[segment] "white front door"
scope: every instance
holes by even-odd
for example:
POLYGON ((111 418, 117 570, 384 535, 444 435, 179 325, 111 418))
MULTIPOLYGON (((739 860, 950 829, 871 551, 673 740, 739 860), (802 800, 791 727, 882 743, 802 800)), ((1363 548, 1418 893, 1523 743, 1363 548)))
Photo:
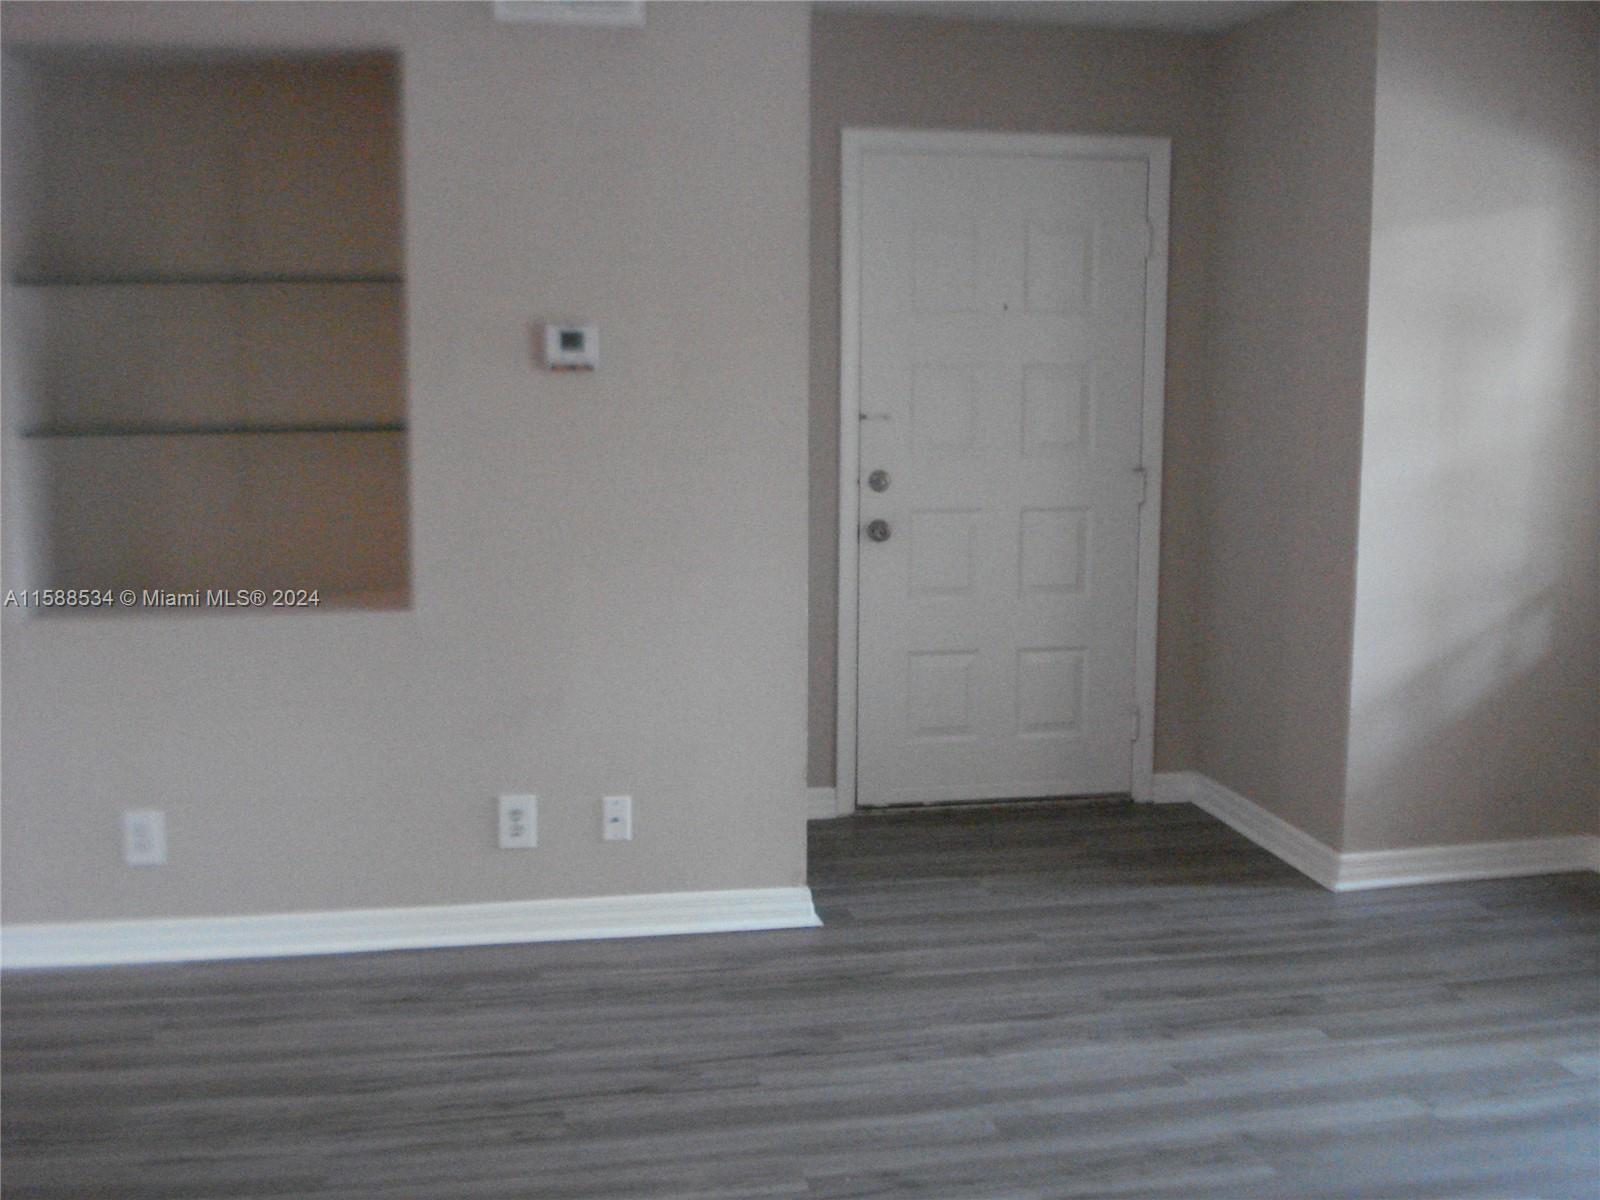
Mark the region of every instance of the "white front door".
POLYGON ((857 803, 875 805, 1129 792, 1138 714, 1135 704, 1135 640, 1140 538, 1142 405, 1146 356, 1146 272, 1152 241, 1147 212, 1150 164, 1144 159, 1010 153, 910 152, 888 148, 863 153, 859 176, 859 455, 857 803))

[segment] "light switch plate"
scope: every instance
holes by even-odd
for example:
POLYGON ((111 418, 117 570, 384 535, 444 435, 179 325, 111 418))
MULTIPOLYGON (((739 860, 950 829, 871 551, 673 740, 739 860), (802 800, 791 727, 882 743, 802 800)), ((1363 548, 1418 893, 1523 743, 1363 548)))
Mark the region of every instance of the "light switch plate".
POLYGON ((632 797, 628 795, 604 796, 602 804, 602 835, 604 840, 632 840, 632 797))

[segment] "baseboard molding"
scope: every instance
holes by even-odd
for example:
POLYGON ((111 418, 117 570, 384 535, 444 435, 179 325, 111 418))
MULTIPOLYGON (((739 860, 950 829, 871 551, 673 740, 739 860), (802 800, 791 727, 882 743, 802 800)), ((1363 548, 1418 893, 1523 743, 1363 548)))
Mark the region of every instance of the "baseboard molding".
POLYGON ((1221 784, 1197 772, 1182 772, 1188 778, 1182 782, 1189 801, 1326 888, 1338 890, 1339 854, 1317 839, 1221 784))
POLYGON ((836 789, 831 787, 814 787, 807 790, 808 820, 831 819, 841 815, 839 810, 836 789))
POLYGON ((1316 882, 1335 892, 1421 884, 1528 876, 1600 869, 1600 837, 1581 835, 1366 852, 1341 853, 1223 785, 1198 772, 1172 772, 1155 776, 1154 798, 1157 803, 1192 803, 1316 882))
POLYGON ((1570 836, 1369 852, 1352 852, 1341 854, 1337 890, 1350 890, 1427 883, 1517 877, 1600 869, 1600 837, 1576 835, 1570 836))
POLYGON ((7 969, 218 960, 523 943, 820 927, 808 887, 649 894, 464 905, 293 913, 225 917, 58 923, 15 925, 0 929, 0 965, 7 969))

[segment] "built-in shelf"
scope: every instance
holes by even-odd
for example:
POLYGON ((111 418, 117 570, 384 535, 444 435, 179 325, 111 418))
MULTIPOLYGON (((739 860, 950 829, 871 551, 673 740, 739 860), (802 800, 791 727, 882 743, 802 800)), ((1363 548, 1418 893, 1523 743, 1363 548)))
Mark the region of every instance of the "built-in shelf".
POLYGON ((378 285, 397 286, 403 284, 403 278, 396 275, 238 274, 220 274, 212 275, 190 274, 184 275, 33 276, 20 276, 13 281, 15 286, 40 288, 118 286, 205 286, 294 285, 317 286, 342 285, 378 285))
MULTIPOLYGON (((409 589, 404 279, 397 67, 392 55, 176 61, 134 53, 36 64, 7 95, 7 144, 27 147, 25 203, 7 225, 4 431, 20 484, 7 492, 8 538, 21 527, 20 578, 6 578, 7 588, 189 591, 196 587, 313 590, 328 608, 403 608, 409 589)), ((170 611, 136 605, 128 615, 170 611)))
POLYGON ((249 424, 211 424, 191 426, 165 425, 115 425, 72 427, 46 427, 27 431, 22 436, 33 439, 223 436, 307 434, 314 435, 385 434, 405 433, 407 427, 402 423, 288 423, 271 425, 249 424))

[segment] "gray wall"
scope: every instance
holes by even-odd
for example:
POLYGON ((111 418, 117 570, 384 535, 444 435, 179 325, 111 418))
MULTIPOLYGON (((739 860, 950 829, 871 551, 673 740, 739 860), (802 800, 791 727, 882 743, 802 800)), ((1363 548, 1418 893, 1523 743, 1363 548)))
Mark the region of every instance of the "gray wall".
POLYGON ((802 884, 804 880, 807 12, 796 5, 653 5, 643 31, 495 26, 486 5, 5 5, 7 49, 63 44, 398 49, 402 63, 414 607, 395 613, 46 619, 4 613, 4 908, 7 921, 194 915, 802 884), (604 360, 594 377, 544 375, 530 365, 531 323, 576 315, 601 324, 604 360), (159 870, 120 865, 119 812, 146 805, 167 810, 171 864, 159 870), (510 789, 543 796, 539 850, 513 853, 493 849, 492 797, 510 789), (638 807, 633 843, 600 842, 599 797, 631 791, 638 807))
POLYGON ((1591 5, 1489 4, 1460 6, 1390 5, 1380 9, 1377 61, 1376 157, 1346 849, 1360 850, 1596 831, 1600 738, 1600 331, 1596 262, 1600 262, 1600 10, 1591 5))
POLYGON ((1203 617, 1197 634, 1202 656, 1197 763, 1201 770, 1334 848, 1341 847, 1355 567, 1371 196, 1376 12, 1366 4, 1294 6, 1236 30, 1224 40, 1222 173, 1214 271, 1212 365, 1205 459, 1203 617))
POLYGON ((1078 31, 987 23, 960 23, 818 10, 813 17, 811 139, 810 583, 809 784, 830 787, 835 780, 838 513, 839 197, 840 130, 847 126, 1163 135, 1173 140, 1163 522, 1157 667, 1156 762, 1160 771, 1191 766, 1199 703, 1195 619, 1201 579, 1200 489, 1204 471, 1207 252, 1211 228, 1216 133, 1212 40, 1185 36, 1078 31))

